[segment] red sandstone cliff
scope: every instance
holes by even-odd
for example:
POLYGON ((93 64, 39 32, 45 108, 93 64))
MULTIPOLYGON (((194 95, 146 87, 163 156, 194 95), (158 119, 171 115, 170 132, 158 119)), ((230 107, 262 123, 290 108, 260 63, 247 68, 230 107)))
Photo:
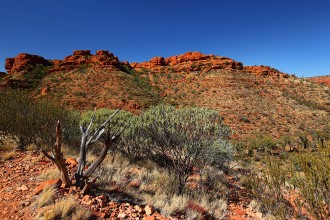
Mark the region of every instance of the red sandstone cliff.
POLYGON ((70 71, 80 69, 84 67, 88 67, 98 71, 103 70, 121 70, 126 71, 133 68, 137 71, 144 71, 168 73, 169 72, 187 73, 197 71, 205 73, 210 71, 219 69, 232 70, 240 70, 262 76, 282 77, 286 79, 289 75, 267 66, 245 66, 241 63, 229 58, 220 56, 203 54, 199 52, 189 52, 179 55, 166 58, 162 57, 154 57, 149 61, 138 63, 134 63, 122 62, 113 54, 105 50, 98 50, 94 55, 88 50, 75 50, 72 55, 67 56, 62 60, 47 60, 40 56, 23 53, 20 54, 14 58, 8 58, 7 57, 5 67, 9 75, 26 74, 39 64, 46 66, 50 66, 47 72, 70 71))

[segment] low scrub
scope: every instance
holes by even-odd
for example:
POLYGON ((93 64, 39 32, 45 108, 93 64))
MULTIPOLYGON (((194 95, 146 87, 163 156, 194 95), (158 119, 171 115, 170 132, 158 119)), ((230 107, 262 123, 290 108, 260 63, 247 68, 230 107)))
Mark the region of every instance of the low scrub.
MULTIPOLYGON (((177 188, 176 192, 178 195, 183 193, 184 187, 190 174, 191 174, 194 168, 201 169, 207 165, 217 166, 219 168, 223 168, 226 163, 230 161, 233 151, 233 147, 228 141, 230 131, 228 127, 223 124, 223 119, 216 111, 202 108, 189 108, 175 109, 175 107, 166 105, 159 105, 149 109, 143 114, 139 116, 134 116, 129 113, 122 111, 111 122, 111 131, 120 131, 126 126, 127 128, 121 136, 117 150, 127 157, 134 161, 140 160, 146 158, 152 161, 161 167, 167 170, 169 175, 174 177, 177 188)), ((95 128, 108 115, 112 113, 112 110, 101 109, 96 112, 95 122, 95 128)), ((92 112, 88 112, 83 115, 81 123, 86 124, 92 116, 92 112)))
POLYGON ((57 120, 59 120, 65 125, 63 134, 64 140, 68 142, 76 140, 76 136, 79 131, 76 127, 78 123, 79 119, 78 115, 57 105, 45 100, 36 100, 26 93, 27 92, 16 90, 7 90, 0 97, 0 106, 6 106, 0 108, 0 133, 4 137, 10 137, 16 140, 20 149, 24 150, 28 145, 33 144, 37 145, 39 148, 44 145, 53 145, 54 137, 53 127, 57 120))
POLYGON ((176 109, 172 106, 160 105, 150 109, 140 116, 139 124, 137 132, 140 143, 142 150, 146 156, 160 166, 168 171, 169 175, 175 178, 177 187, 176 192, 178 195, 183 193, 184 187, 194 168, 200 169, 208 165, 218 166, 221 169, 231 158, 233 151, 231 144, 227 141, 230 133, 228 127, 224 125, 221 117, 216 111, 202 108, 188 108, 176 109))
POLYGON ((289 158, 284 160, 274 158, 268 158, 264 164, 264 170, 260 173, 254 173, 249 179, 249 185, 252 190, 254 197, 260 202, 262 211, 267 212, 275 216, 279 219, 304 218, 329 219, 330 201, 330 159, 329 161, 330 148, 315 151, 304 151, 292 154, 289 158))

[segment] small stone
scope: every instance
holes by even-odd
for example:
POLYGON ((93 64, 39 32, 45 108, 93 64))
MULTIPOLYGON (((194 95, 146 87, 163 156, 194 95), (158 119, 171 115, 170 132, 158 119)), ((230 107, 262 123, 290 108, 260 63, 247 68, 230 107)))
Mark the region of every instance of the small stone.
POLYGON ((68 164, 70 168, 76 167, 78 165, 77 161, 73 158, 70 157, 66 159, 66 164, 68 164))
POLYGON ((142 208, 140 206, 136 205, 135 204, 134 209, 138 212, 142 212, 142 208))
POLYGON ((90 195, 85 195, 84 197, 83 195, 82 201, 86 201, 90 200, 90 195))
POLYGON ((126 217, 126 213, 119 213, 117 217, 120 218, 125 218, 126 217))
POLYGON ((152 215, 152 214, 154 211, 154 207, 150 205, 146 205, 144 209, 146 214, 148 215, 152 215))
POLYGON ((262 219, 263 215, 261 212, 256 212, 256 216, 260 219, 262 219))
POLYGON ((25 191, 29 189, 26 185, 22 185, 22 186, 17 188, 18 191, 25 191))

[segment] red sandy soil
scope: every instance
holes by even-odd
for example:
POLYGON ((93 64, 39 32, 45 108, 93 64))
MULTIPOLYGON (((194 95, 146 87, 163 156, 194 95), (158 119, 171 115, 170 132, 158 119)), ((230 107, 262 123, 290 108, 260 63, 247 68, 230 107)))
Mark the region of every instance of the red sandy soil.
MULTIPOLYGON (((40 160, 39 153, 30 151, 24 152, 17 151, 13 159, 2 162, 0 162, 0 213, 1 219, 32 219, 38 213, 31 205, 37 195, 35 195, 37 188, 43 185, 44 181, 38 179, 38 175, 44 170, 56 167, 51 162, 44 158, 40 160)), ((124 215, 126 219, 146 219, 150 220, 155 219, 168 219, 155 211, 155 207, 126 203, 121 203, 109 201, 105 195, 82 195, 75 187, 65 188, 60 187, 57 192, 57 197, 63 197, 68 195, 72 195, 83 205, 93 213, 93 219, 117 219, 124 215)), ((237 186, 236 182, 234 177, 227 176, 227 180, 231 191, 228 200, 228 213, 225 219, 233 219, 237 220, 244 219, 260 219, 261 214, 249 209, 248 205, 250 201, 247 190, 243 187, 237 186)))

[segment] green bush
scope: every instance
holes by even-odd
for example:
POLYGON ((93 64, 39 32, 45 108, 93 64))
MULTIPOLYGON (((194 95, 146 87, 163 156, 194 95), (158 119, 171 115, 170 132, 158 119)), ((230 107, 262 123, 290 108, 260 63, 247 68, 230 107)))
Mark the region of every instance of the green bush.
POLYGON ((46 145, 52 145, 55 139, 54 128, 58 120, 60 120, 63 130, 63 142, 76 141, 79 130, 77 126, 79 121, 78 114, 65 109, 46 100, 37 100, 33 98, 26 92, 15 90, 7 90, 0 97, 0 131, 3 135, 11 137, 17 141, 20 149, 24 150, 27 145, 31 144, 35 144, 39 147, 46 145))
POLYGON ((330 159, 329 161, 330 149, 323 149, 325 150, 298 155, 292 158, 294 166, 292 169, 294 170, 294 174, 291 180, 291 182, 295 187, 300 194, 303 199, 302 201, 298 200, 295 201, 298 207, 303 207, 307 208, 308 212, 312 215, 317 219, 329 219, 330 203, 330 159))
MULTIPOLYGON (((115 150, 117 150, 132 161, 136 161, 145 158, 149 159, 168 171, 169 174, 174 178, 177 185, 176 194, 182 194, 188 177, 194 168, 202 168, 208 165, 216 166, 222 168, 230 160, 233 153, 233 147, 227 140, 229 136, 229 128, 223 124, 223 120, 219 114, 213 110, 201 108, 190 108, 176 109, 172 106, 162 105, 150 108, 143 114, 139 116, 135 116, 130 113, 121 110, 111 121, 111 127, 106 128, 116 133, 120 132, 126 127, 115 150)), ((91 132, 94 132, 96 128, 114 112, 114 110, 102 109, 96 111, 95 120, 91 128, 91 132)), ((92 110, 83 114, 81 124, 87 125, 93 114, 92 110)))
POLYGON ((176 178, 177 184, 176 194, 182 194, 188 177, 191 173, 194 167, 202 168, 207 165, 216 165, 221 167, 230 160, 233 149, 231 145, 227 140, 229 136, 229 128, 223 124, 223 120, 219 114, 213 110, 201 108, 188 108, 176 109, 172 106, 162 105, 151 108, 140 116, 138 135, 143 141, 140 146, 147 157, 155 162, 163 168, 167 169, 168 173, 176 178))
POLYGON ((261 151, 264 151, 271 150, 276 148, 278 143, 277 142, 272 136, 264 134, 257 134, 252 140, 250 144, 250 146, 253 150, 254 149, 261 151))
MULTIPOLYGON (((134 159, 138 157, 138 153, 139 147, 135 145, 140 144, 134 140, 138 139, 136 132, 137 128, 138 129, 136 121, 137 117, 130 113, 126 111, 120 111, 116 116, 111 119, 111 121, 106 128, 108 132, 109 131, 113 132, 114 134, 119 133, 125 128, 125 129, 121 136, 120 136, 118 145, 116 145, 116 149, 111 150, 116 150, 126 156, 130 159, 134 159)), ((90 132, 92 133, 106 120, 115 112, 115 110, 105 109, 97 109, 95 115, 95 119, 91 127, 90 132)), ((95 111, 87 111, 82 114, 82 118, 80 122, 81 126, 83 124, 86 128, 90 121, 94 112, 95 111)))
POLYGON ((260 173, 254 173, 250 176, 248 184, 253 194, 254 198, 258 200, 261 205, 261 209, 265 214, 270 213, 279 219, 287 219, 298 218, 305 219, 309 216, 312 216, 316 219, 328 219, 330 207, 330 162, 329 157, 330 153, 330 149, 326 148, 319 151, 311 152, 307 151, 293 154, 286 160, 281 160, 273 158, 266 158, 263 171, 260 173), (288 196, 293 194, 296 200, 289 202, 288 196))

